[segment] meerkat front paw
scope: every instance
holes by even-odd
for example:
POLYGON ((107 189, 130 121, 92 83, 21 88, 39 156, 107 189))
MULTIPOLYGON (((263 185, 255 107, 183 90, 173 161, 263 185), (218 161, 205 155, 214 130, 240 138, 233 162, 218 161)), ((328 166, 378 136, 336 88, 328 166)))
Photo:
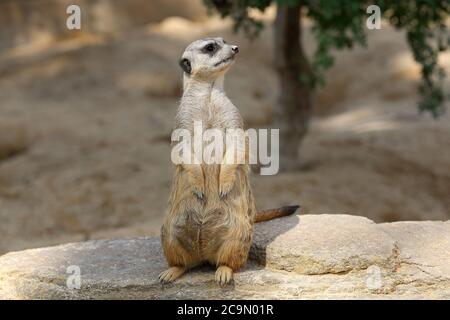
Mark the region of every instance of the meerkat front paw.
POLYGON ((235 183, 236 177, 235 169, 230 167, 226 168, 223 164, 222 167, 219 177, 219 197, 222 199, 228 195, 231 191, 233 188, 235 183))
POLYGON ((186 171, 188 175, 188 182, 192 191, 192 194, 198 199, 202 201, 205 199, 204 186, 204 176, 202 168, 200 165, 185 165, 183 166, 186 171))
POLYGON ((227 184, 221 184, 219 190, 219 198, 222 199, 226 197, 230 192, 232 190, 233 186, 234 183, 231 183, 227 184))
POLYGON ((233 271, 230 267, 223 265, 217 268, 215 275, 215 279, 218 284, 222 286, 223 285, 225 285, 229 283, 233 280, 233 271))
POLYGON ((196 189, 194 189, 193 192, 194 196, 200 200, 201 201, 203 201, 205 198, 205 196, 203 192, 196 189))

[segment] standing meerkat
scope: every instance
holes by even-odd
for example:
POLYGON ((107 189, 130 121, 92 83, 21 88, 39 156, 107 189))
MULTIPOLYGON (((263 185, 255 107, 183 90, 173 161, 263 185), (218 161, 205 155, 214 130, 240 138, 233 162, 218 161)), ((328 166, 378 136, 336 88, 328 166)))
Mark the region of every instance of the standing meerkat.
MULTIPOLYGON (((299 206, 289 206, 257 213, 249 181, 249 163, 231 164, 223 162, 216 164, 177 164, 165 219, 161 232, 161 237, 163 249, 169 268, 159 275, 160 282, 171 282, 179 277, 189 269, 204 263, 210 263, 217 267, 215 278, 219 284, 229 283, 233 277, 233 273, 245 264, 252 241, 253 223, 292 214, 299 206)), ((243 129, 243 120, 238 110, 227 97, 223 89, 224 76, 234 62, 236 55, 239 51, 237 46, 228 44, 221 38, 206 38, 192 42, 185 50, 180 60, 180 65, 183 70, 183 95, 175 120, 175 129, 187 129, 192 135, 194 131, 194 122, 201 121, 204 129, 214 128, 224 132, 229 129, 243 129)), ((223 151, 225 160, 229 148, 226 144, 223 151)))

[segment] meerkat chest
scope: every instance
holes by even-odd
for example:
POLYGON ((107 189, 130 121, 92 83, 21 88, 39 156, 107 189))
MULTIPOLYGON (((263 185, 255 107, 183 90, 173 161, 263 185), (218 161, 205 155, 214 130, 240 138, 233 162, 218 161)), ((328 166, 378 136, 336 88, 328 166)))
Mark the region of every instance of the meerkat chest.
POLYGON ((180 110, 177 115, 178 124, 182 127, 193 130, 195 126, 201 126, 203 130, 212 129, 212 128, 225 130, 224 129, 232 127, 240 126, 242 121, 239 113, 235 107, 228 98, 223 91, 217 90, 213 90, 210 94, 202 95, 192 95, 188 94, 183 98, 180 110))
POLYGON ((230 126, 232 118, 231 114, 233 110, 227 110, 230 104, 225 102, 229 101, 225 96, 221 94, 212 95, 210 99, 204 103, 201 112, 201 117, 204 124, 204 129, 209 129, 214 128, 223 130, 230 126))

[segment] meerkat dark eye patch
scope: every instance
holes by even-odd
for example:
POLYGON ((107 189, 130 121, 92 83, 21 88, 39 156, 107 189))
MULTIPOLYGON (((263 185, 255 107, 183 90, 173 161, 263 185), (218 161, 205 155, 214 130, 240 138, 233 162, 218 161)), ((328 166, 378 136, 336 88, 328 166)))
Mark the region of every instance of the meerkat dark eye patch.
POLYGON ((179 61, 179 64, 183 71, 187 73, 188 74, 190 74, 192 70, 191 64, 189 60, 186 58, 184 58, 179 61))
POLYGON ((209 43, 202 48, 202 52, 205 53, 210 54, 208 55, 212 56, 216 53, 218 49, 218 45, 215 43, 209 43))

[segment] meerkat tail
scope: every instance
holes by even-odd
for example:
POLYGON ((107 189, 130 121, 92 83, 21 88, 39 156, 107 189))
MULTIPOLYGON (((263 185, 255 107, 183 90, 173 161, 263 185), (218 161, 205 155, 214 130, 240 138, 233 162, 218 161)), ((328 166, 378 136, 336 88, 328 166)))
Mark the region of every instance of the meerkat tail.
POLYGON ((256 213, 255 220, 254 222, 256 223, 264 221, 273 220, 271 219, 287 216, 292 214, 301 206, 297 205, 292 205, 294 206, 286 206, 274 209, 263 210, 256 213))

